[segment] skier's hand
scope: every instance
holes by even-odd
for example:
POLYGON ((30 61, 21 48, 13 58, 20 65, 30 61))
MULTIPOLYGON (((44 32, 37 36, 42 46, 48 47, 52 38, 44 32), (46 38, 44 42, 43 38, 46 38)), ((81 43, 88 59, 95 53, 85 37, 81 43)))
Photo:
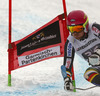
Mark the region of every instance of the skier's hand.
POLYGON ((89 57, 88 58, 89 65, 96 66, 100 66, 100 49, 96 49, 93 54, 89 57))
POLYGON ((68 90, 72 91, 74 88, 72 84, 72 82, 70 78, 71 77, 66 77, 64 80, 64 89, 67 91, 68 90))

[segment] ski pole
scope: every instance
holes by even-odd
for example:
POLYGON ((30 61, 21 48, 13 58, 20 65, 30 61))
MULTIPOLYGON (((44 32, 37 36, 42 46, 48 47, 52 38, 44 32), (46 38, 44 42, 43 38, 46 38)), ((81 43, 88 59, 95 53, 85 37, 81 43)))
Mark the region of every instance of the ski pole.
POLYGON ((83 90, 83 91, 87 90, 98 87, 100 86, 95 85, 94 86, 83 89, 84 88, 74 88, 78 90, 83 90))

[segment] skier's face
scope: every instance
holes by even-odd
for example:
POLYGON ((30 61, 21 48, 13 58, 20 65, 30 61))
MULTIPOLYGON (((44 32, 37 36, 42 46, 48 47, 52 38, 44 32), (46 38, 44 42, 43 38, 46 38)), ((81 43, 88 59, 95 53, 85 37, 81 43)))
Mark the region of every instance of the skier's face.
POLYGON ((80 31, 82 32, 76 32, 72 33, 72 36, 77 39, 80 40, 84 35, 84 31, 80 31))

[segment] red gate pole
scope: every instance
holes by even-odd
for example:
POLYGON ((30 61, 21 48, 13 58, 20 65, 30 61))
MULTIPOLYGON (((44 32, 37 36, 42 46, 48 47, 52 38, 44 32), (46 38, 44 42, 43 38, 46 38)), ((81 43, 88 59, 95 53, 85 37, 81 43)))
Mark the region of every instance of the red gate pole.
MULTIPOLYGON (((63 5, 64 13, 65 21, 65 25, 68 25, 67 24, 67 15, 66 4, 65 0, 63 0, 63 5)), ((65 29, 67 33, 67 27, 65 26, 65 29)), ((69 33, 68 31, 67 36, 68 38, 69 33)))
MULTIPOLYGON (((64 11, 65 23, 66 27, 65 25, 65 29, 67 33, 67 38, 69 34, 69 33, 67 29, 67 15, 66 4, 65 0, 63 0, 63 7, 64 11)), ((72 65, 72 79, 74 88, 75 88, 75 80, 74 71, 74 67, 72 65)), ((74 92, 76 92, 76 90, 77 89, 73 89, 74 92)))
POLYGON ((11 58, 9 57, 11 57, 10 52, 11 54, 11 38, 12 24, 12 0, 9 0, 9 26, 8 39, 8 86, 11 86, 11 66, 10 62, 11 58))
POLYGON ((74 70, 74 66, 72 66, 72 80, 74 88, 73 91, 76 92, 75 86, 76 88, 75 79, 74 70))

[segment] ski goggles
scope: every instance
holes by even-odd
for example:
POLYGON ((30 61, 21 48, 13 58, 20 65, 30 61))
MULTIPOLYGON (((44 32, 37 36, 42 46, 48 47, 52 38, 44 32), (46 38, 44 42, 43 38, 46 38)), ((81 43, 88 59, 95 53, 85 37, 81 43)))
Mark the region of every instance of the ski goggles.
POLYGON ((88 17, 86 21, 84 24, 80 25, 77 25, 73 26, 75 25, 69 26, 67 26, 68 30, 72 33, 77 32, 78 33, 82 31, 83 31, 86 26, 88 22, 88 17))
POLYGON ((84 30, 84 27, 81 25, 77 25, 75 26, 68 26, 68 30, 72 33, 77 32, 78 33, 84 30))

